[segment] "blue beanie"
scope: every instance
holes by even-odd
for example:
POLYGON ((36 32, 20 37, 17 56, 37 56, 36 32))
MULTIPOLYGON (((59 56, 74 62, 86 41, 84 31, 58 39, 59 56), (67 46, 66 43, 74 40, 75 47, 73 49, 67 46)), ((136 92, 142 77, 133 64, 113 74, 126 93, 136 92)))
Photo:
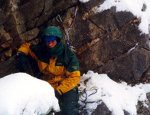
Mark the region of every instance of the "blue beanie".
POLYGON ((43 40, 45 41, 43 42, 48 42, 53 41, 57 39, 57 37, 53 36, 45 36, 43 40))

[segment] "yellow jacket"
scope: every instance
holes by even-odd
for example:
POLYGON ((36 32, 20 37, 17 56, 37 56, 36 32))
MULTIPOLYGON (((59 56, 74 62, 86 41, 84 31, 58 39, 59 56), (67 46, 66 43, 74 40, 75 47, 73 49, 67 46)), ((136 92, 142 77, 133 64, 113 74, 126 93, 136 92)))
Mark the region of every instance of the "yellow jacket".
POLYGON ((47 54, 46 50, 44 46, 39 44, 40 45, 32 45, 29 43, 25 43, 18 49, 18 53, 23 53, 26 55, 30 55, 37 63, 39 69, 41 73, 43 73, 45 77, 43 79, 50 83, 54 88, 55 89, 61 94, 65 93, 69 91, 75 87, 78 86, 80 78, 79 64, 75 54, 68 48, 64 46, 63 47, 63 52, 62 54, 58 56, 53 58, 54 57, 47 56, 47 54))

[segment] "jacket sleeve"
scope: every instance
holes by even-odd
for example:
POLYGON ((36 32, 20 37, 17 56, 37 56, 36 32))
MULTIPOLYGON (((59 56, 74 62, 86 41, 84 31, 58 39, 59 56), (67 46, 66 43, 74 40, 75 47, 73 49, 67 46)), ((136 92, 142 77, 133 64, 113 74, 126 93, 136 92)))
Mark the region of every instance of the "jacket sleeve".
POLYGON ((29 48, 30 44, 28 43, 26 43, 22 45, 21 46, 18 50, 17 59, 16 57, 17 62, 17 66, 16 64, 18 70, 22 72, 26 72, 27 70, 27 69, 31 68, 30 63, 27 57, 27 56, 29 52, 29 48))
POLYGON ((61 94, 65 93, 69 91, 75 87, 79 85, 80 81, 80 77, 79 64, 75 54, 73 53, 72 53, 68 66, 67 65, 66 77, 57 88, 57 92, 58 90, 59 94, 61 94))
POLYGON ((30 47, 30 43, 24 43, 23 46, 22 44, 18 50, 18 53, 22 52, 26 55, 30 54, 29 53, 30 47))

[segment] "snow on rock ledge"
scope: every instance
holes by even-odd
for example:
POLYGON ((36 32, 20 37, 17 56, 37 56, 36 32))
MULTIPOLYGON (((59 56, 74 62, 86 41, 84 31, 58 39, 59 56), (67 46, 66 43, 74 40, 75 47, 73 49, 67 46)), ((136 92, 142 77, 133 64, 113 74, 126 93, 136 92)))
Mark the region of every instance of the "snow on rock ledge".
MULTIPOLYGON (((130 12, 136 17, 140 19, 139 30, 144 34, 150 34, 150 12, 149 14, 150 10, 150 2, 147 0, 105 0, 104 3, 101 4, 97 10, 99 12, 101 12, 109 9, 113 7, 114 6, 116 7, 116 11, 119 12, 123 11, 124 12, 130 12)), ((80 0, 80 2, 85 3, 91 1, 89 0, 80 0)))
POLYGON ((148 101, 146 95, 146 93, 150 92, 150 84, 141 84, 133 86, 128 85, 124 82, 120 83, 118 83, 112 80, 105 74, 101 74, 95 73, 92 71, 88 71, 86 75, 85 73, 81 78, 80 83, 80 89, 82 92, 80 96, 80 99, 79 104, 81 105, 80 109, 81 111, 86 110, 87 115, 91 115, 100 104, 103 103, 106 105, 109 110, 106 111, 109 113, 110 110, 113 115, 124 115, 124 111, 125 111, 132 115, 137 115, 137 110, 136 106, 137 106, 139 101, 146 107, 148 107, 147 102, 148 101))
POLYGON ((50 112, 52 110, 56 111, 60 111, 60 110, 57 98, 55 97, 54 90, 47 82, 40 80, 29 75, 25 73, 16 73, 4 77, 0 79, 0 115, 33 115, 46 114, 50 112))

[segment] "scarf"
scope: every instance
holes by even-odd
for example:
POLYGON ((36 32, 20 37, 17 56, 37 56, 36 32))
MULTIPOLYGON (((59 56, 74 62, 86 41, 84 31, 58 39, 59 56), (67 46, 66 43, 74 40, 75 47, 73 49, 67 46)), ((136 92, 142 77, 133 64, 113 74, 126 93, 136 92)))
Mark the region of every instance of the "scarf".
POLYGON ((47 48, 49 47, 46 48, 47 52, 47 55, 49 58, 52 57, 54 58, 62 54, 64 50, 64 46, 62 42, 62 41, 58 42, 57 42, 56 46, 52 48, 47 48))

